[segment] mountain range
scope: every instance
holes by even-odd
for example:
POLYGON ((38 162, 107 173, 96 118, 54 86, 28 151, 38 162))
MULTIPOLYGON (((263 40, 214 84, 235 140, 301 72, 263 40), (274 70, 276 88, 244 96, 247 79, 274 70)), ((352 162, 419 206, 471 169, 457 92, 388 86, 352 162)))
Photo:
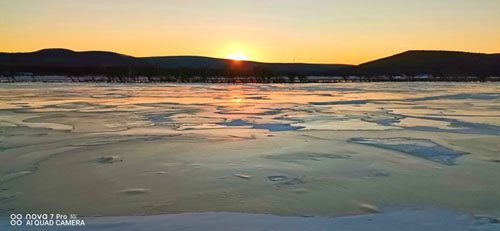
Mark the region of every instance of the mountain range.
POLYGON ((268 63, 249 61, 237 61, 225 59, 196 56, 135 57, 106 51, 90 51, 78 52, 66 49, 44 49, 35 52, 21 53, 0 53, 0 73, 29 72, 40 74, 109 74, 111 70, 115 70, 114 74, 119 74, 120 70, 125 70, 129 76, 132 71, 138 75, 145 75, 158 74, 175 75, 180 71, 194 75, 202 73, 207 73, 220 76, 231 75, 237 76, 280 75, 288 76, 293 75, 352 76, 408 75, 412 76, 421 75, 448 76, 500 76, 500 54, 489 54, 448 51, 408 51, 388 57, 357 65, 333 64, 281 63, 268 63))

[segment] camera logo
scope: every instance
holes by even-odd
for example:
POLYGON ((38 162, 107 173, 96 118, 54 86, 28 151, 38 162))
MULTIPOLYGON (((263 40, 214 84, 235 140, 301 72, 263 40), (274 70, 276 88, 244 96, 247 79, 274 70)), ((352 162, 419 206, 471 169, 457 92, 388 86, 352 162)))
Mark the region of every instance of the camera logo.
POLYGON ((22 224, 22 215, 20 214, 11 214, 10 217, 11 221, 10 222, 11 226, 21 226, 22 224))

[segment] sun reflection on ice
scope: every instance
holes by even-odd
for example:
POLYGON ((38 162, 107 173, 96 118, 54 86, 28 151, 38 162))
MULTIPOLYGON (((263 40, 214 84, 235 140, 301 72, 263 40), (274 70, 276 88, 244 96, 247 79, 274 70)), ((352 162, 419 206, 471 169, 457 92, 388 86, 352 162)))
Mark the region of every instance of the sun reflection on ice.
POLYGON ((242 101, 242 99, 238 97, 236 98, 234 98, 230 100, 231 102, 236 103, 241 103, 242 101))

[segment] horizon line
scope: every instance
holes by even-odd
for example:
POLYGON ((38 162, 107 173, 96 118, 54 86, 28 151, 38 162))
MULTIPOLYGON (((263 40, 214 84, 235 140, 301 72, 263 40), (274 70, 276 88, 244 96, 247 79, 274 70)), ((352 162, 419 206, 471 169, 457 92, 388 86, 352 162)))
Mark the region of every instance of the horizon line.
MULTIPOLYGON (((356 66, 371 62, 382 59, 387 58, 408 52, 442 52, 465 53, 472 54, 491 55, 495 55, 500 54, 500 52, 489 53, 468 51, 454 50, 422 49, 411 49, 402 51, 389 55, 381 57, 368 61, 357 64, 342 63, 338 62, 327 63, 305 62, 273 62, 269 61, 245 60, 238 60, 238 62, 252 62, 256 63, 279 64, 301 64, 324 65, 347 65, 356 66)), ((211 56, 198 55, 194 54, 185 54, 165 55, 143 56, 135 56, 127 54, 114 51, 106 50, 75 50, 67 48, 59 47, 49 47, 31 51, 24 51, 8 52, 0 51, 0 53, 15 54, 19 54, 34 53, 46 50, 65 50, 77 53, 92 52, 106 52, 136 58, 150 58, 173 57, 193 57, 206 58, 217 59, 222 60, 235 61, 231 59, 211 56)))

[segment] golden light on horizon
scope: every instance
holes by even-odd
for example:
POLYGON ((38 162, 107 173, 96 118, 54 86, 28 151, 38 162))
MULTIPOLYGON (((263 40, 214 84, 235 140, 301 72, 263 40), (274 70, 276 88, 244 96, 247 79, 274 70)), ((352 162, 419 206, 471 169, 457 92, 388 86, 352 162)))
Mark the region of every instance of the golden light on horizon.
POLYGON ((253 1, 194 0, 190 1, 158 0, 121 0, 119 4, 115 1, 90 0, 82 1, 43 0, 36 1, 27 0, 0 0, 0 52, 31 52, 47 48, 63 48, 79 51, 95 50, 116 52, 137 57, 192 55, 264 62, 286 62, 359 64, 410 50, 445 50, 490 53, 498 53, 500 49, 500 30, 495 30, 500 19, 500 0, 451 0, 401 1, 387 0, 380 1, 366 0, 347 1, 343 0, 318 0, 313 4, 308 1, 290 1, 282 0, 257 2, 253 1))
POLYGON ((246 54, 238 53, 233 53, 228 55, 224 58, 233 60, 238 61, 247 61, 249 60, 248 56, 244 55, 246 54))

